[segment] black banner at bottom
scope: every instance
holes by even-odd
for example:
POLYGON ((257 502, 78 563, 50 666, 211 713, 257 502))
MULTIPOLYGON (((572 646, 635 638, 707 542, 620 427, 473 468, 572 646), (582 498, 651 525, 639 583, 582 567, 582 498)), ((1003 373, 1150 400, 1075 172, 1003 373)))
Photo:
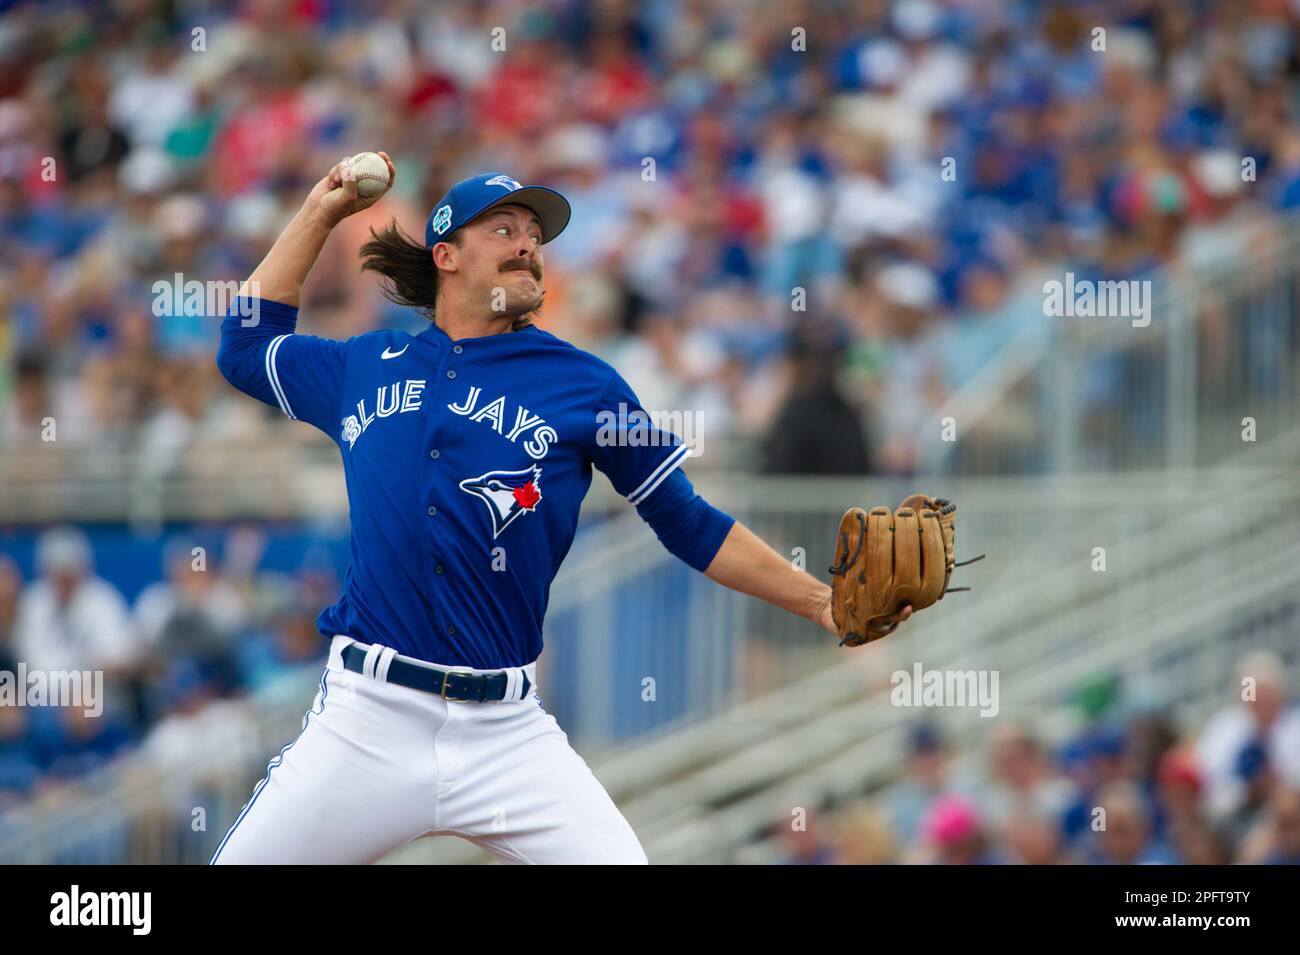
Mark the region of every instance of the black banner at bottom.
POLYGON ((680 933, 689 918, 693 943, 713 928, 731 944, 751 925, 758 934, 779 927, 819 931, 817 925, 856 924, 862 932, 878 924, 928 940, 988 938, 988 931, 1051 930, 1055 939, 1104 934, 1185 937, 1189 932, 1229 943, 1234 933, 1288 930, 1296 923, 1296 871, 1286 867, 784 867, 762 868, 656 867, 605 872, 583 867, 566 867, 539 880, 501 866, 460 867, 443 872, 379 865, 361 872, 311 868, 0 867, 0 912, 9 937, 77 933, 81 941, 132 942, 149 938, 212 943, 283 934, 294 926, 312 934, 324 928, 330 940, 374 941, 377 931, 421 934, 424 923, 435 947, 472 931, 492 936, 527 917, 525 939, 563 926, 567 937, 609 938, 609 930, 680 933))

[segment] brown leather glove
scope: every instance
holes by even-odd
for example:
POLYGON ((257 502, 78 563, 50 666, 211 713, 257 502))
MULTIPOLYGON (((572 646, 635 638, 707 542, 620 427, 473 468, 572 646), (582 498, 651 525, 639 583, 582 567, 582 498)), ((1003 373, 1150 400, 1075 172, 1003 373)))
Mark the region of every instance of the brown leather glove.
MULTIPOLYGON (((841 645, 858 646, 890 634, 897 626, 896 622, 885 625, 882 621, 910 604, 915 612, 931 606, 948 592, 954 563, 955 504, 945 499, 915 493, 904 500, 894 512, 884 506, 873 507, 869 513, 858 507, 848 509, 840 522, 837 564, 829 569, 832 576, 832 616, 841 638, 841 645)), ((950 588, 954 591, 970 588, 950 588)))

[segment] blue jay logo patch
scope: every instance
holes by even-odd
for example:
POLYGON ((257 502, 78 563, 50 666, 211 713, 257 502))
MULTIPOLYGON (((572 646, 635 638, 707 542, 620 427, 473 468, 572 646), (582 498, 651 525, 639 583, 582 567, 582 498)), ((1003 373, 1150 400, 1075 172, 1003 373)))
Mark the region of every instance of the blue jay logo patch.
POLYGON ((434 231, 440 235, 445 233, 451 224, 452 212, 450 205, 442 205, 436 212, 431 224, 434 231))
POLYGON ((493 526, 493 539, 497 538, 507 527, 523 514, 533 512, 541 499, 540 486, 541 467, 534 465, 525 469, 514 471, 490 471, 478 477, 461 481, 458 487, 483 501, 491 515, 493 526))
POLYGON ((484 184, 489 185, 501 186, 509 191, 514 191, 522 188, 521 184, 516 180, 506 175, 498 175, 486 180, 484 184))
POLYGON ((349 450, 355 445, 356 441, 362 432, 362 428, 358 418, 354 415, 350 415, 342 420, 342 438, 348 442, 349 450))

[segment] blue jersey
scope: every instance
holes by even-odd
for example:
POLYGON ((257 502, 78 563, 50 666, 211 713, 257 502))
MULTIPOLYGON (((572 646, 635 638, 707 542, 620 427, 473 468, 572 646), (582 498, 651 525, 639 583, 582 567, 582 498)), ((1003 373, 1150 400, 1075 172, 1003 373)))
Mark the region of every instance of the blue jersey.
MULTIPOLYGON (((677 470, 690 452, 678 436, 643 424, 645 414, 631 388, 609 364, 536 327, 454 342, 435 324, 417 336, 387 329, 340 341, 293 333, 298 309, 262 299, 257 324, 246 328, 236 309, 224 321, 220 366, 238 388, 329 434, 339 447, 345 473, 351 525, 351 562, 342 597, 317 618, 322 635, 346 634, 431 663, 489 669, 526 665, 541 654, 543 621, 551 583, 573 540, 581 504, 597 466, 628 501, 649 513, 657 495, 681 495, 690 484, 677 470)), ((673 510, 699 514, 694 526, 679 528, 688 562, 703 570, 733 522, 706 506, 673 510)))

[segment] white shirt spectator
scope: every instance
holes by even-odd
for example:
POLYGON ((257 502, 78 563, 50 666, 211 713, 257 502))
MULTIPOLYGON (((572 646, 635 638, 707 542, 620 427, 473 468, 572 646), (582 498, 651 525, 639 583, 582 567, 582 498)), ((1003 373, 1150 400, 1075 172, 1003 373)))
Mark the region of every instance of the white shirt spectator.
POLYGON ((757 189, 765 209, 765 216, 773 236, 781 243, 791 243, 809 238, 822 231, 825 212, 825 200, 820 185, 811 174, 792 166, 779 166, 761 170, 757 179, 757 189))
POLYGON ((244 774, 258 767, 265 754, 261 752, 260 737, 247 705, 240 701, 216 700, 189 712, 179 712, 168 716, 152 729, 142 744, 141 753, 145 764, 161 773, 161 787, 155 797, 161 799, 178 814, 188 817, 194 805, 196 788, 209 781, 227 778, 232 774, 244 774))
POLYGON ((32 668, 44 670, 77 670, 121 667, 136 662, 139 647, 129 626, 126 601, 111 584, 95 576, 85 576, 77 585, 69 601, 61 605, 52 582, 43 578, 30 585, 24 593, 19 607, 15 642, 19 658, 32 668))
POLYGON ((924 228, 929 224, 927 212, 893 186, 868 175, 855 175, 841 180, 836 187, 837 200, 831 215, 831 228, 839 244, 851 246, 868 239, 880 236, 893 238, 924 228))
POLYGON ((215 700, 191 711, 175 713, 166 717, 150 731, 141 748, 146 760, 176 776, 199 777, 215 768, 236 767, 241 770, 256 764, 260 751, 256 741, 256 728, 244 703, 228 700, 215 700))
POLYGON ((135 625, 137 634, 151 647, 157 644, 168 622, 181 610, 197 610, 218 630, 224 633, 233 633, 243 626, 247 616, 247 609, 244 600, 236 589, 224 581, 216 580, 199 595, 187 594, 170 581, 161 581, 151 585, 142 592, 135 604, 135 625))
POLYGON ((133 146, 162 146, 167 137, 194 108, 194 92, 191 82, 176 69, 162 71, 136 70, 126 75, 113 90, 109 102, 110 117, 127 130, 133 146))
MULTIPOLYGON (((1206 807, 1213 818, 1220 819, 1229 816, 1238 809, 1246 793, 1246 784, 1237 771, 1237 761, 1240 754, 1258 732, 1257 722, 1244 703, 1220 711, 1210 719, 1196 745, 1196 753, 1205 776, 1206 790, 1206 807)), ((1272 723, 1261 741, 1267 753, 1270 767, 1284 784, 1300 788, 1300 708, 1293 706, 1282 712, 1272 723)))

